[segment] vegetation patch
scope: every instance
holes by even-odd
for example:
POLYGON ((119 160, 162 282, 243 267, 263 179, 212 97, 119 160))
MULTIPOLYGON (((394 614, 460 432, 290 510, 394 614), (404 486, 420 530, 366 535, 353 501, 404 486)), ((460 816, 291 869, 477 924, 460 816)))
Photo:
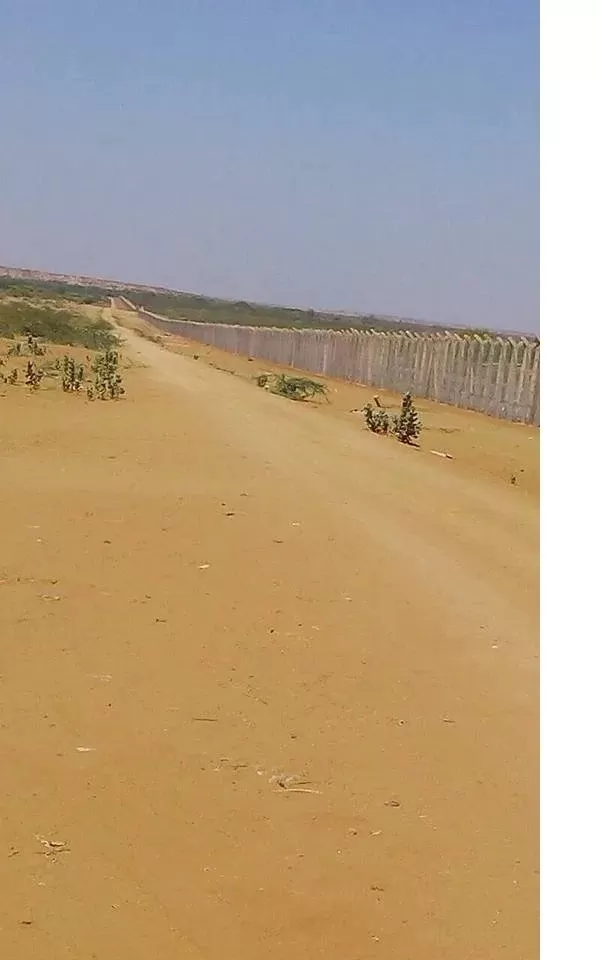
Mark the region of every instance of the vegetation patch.
POLYGON ((49 280, 45 281, 3 276, 0 280, 0 295, 4 295, 29 300, 50 299, 75 302, 81 304, 94 304, 107 306, 111 291, 107 288, 92 284, 87 285, 71 284, 60 281, 49 280))
POLYGON ((310 378, 289 376, 285 374, 262 374, 256 377, 257 386, 265 388, 270 392, 297 401, 303 401, 317 397, 326 397, 327 387, 323 384, 310 378))
POLYGON ((9 345, 6 359, 0 356, 0 383, 12 386, 26 385, 33 391, 38 391, 45 378, 50 382, 58 380, 65 394, 78 395, 85 386, 88 399, 115 400, 121 398, 125 393, 121 371, 121 358, 116 350, 109 349, 94 356, 87 355, 84 361, 65 353, 63 358, 48 356, 40 362, 38 358, 45 357, 48 348, 39 341, 30 338, 26 341, 17 341, 9 345), (16 365, 9 364, 13 357, 16 365))
POLYGON ((102 400, 117 399, 123 395, 125 391, 122 385, 122 378, 119 371, 119 357, 116 351, 107 350, 105 353, 96 358, 92 366, 95 377, 93 392, 88 387, 88 399, 94 399, 96 395, 102 400))
POLYGON ((75 393, 79 392, 84 381, 84 366, 80 364, 76 364, 75 360, 67 355, 65 355, 63 360, 62 375, 62 388, 64 392, 70 392, 75 393))
POLYGON ((29 360, 26 367, 25 380, 26 384, 34 390, 37 390, 44 375, 43 371, 31 360, 29 360))
POLYGON ((422 425, 415 407, 411 394, 407 393, 403 398, 400 414, 392 414, 385 410, 379 403, 375 406, 369 403, 362 409, 366 425, 369 430, 377 434, 394 436, 400 442, 411 445, 415 445, 422 430, 422 425))
POLYGON ((257 327, 262 326, 280 328, 325 330, 375 330, 383 332, 399 332, 403 330, 412 330, 424 333, 442 331, 442 327, 410 319, 393 319, 371 314, 357 315, 256 303, 244 301, 233 301, 193 294, 164 291, 132 289, 120 292, 137 307, 172 320, 204 323, 229 324, 257 327))
POLYGON ((27 345, 31 342, 42 340, 52 343, 74 346, 80 346, 92 350, 101 350, 114 349, 118 344, 118 338, 109 322, 101 318, 90 319, 83 315, 50 303, 37 303, 24 299, 2 298, 0 302, 0 336, 11 338, 26 338, 27 344, 15 345, 15 355, 20 355, 27 350, 27 345))

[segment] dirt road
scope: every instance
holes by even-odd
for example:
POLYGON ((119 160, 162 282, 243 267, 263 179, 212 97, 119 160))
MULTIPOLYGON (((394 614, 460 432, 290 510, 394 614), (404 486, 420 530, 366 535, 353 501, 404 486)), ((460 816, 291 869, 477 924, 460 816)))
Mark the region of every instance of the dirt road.
POLYGON ((84 398, 15 392, 1 400, 0 499, 1 727, 0 951, 12 960, 139 960, 263 960, 268 956, 294 960, 534 960, 537 952, 537 506, 535 498, 508 483, 368 434, 356 423, 269 395, 243 380, 128 334, 134 366, 127 374, 128 399, 117 404, 87 403, 84 398))

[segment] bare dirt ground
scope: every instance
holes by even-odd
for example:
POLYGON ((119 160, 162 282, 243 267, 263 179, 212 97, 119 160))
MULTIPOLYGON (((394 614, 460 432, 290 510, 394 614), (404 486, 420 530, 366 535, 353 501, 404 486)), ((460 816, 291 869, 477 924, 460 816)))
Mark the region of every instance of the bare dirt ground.
POLYGON ((531 429, 448 408, 419 404, 428 425, 419 451, 370 435, 350 410, 365 402, 362 388, 331 383, 331 405, 298 405, 258 390, 245 371, 263 365, 180 344, 174 352, 130 333, 126 400, 94 403, 53 390, 0 389, 0 764, 0 952, 10 959, 261 960, 266 957, 309 960, 533 960, 537 954, 537 628, 538 549, 537 436, 531 429), (452 461, 432 456, 430 447, 455 454, 452 461))
MULTIPOLYGON (((496 419, 452 406, 419 399, 417 405, 424 418, 423 449, 448 453, 457 460, 453 470, 468 474, 473 470, 509 483, 513 476, 518 486, 539 499, 539 432, 537 428, 496 419)), ((295 375, 300 371, 256 358, 240 356, 194 341, 167 334, 143 321, 130 312, 116 311, 115 315, 121 325, 165 346, 169 350, 203 361, 211 366, 251 381, 262 371, 284 372, 295 375)), ((329 405, 315 407, 321 415, 336 416, 349 422, 360 422, 359 410, 373 399, 373 389, 337 380, 316 377, 329 384, 329 405)), ((385 406, 392 410, 400 409, 402 396, 381 389, 378 394, 385 406)))

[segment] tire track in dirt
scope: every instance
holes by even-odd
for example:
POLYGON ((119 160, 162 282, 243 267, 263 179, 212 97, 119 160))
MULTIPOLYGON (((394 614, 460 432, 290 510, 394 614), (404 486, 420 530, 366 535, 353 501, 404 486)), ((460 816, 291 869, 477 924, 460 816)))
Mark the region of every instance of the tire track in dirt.
POLYGON ((135 355, 165 382, 210 403, 208 416, 220 425, 220 431, 249 456, 262 458, 264 465, 298 487, 298 497, 307 491, 334 512, 345 515, 345 522, 358 525, 385 550, 398 554, 396 562, 411 566, 410 577, 419 574, 433 603, 441 597, 465 620, 473 606, 472 625, 487 627, 513 616, 511 635, 518 632, 522 641, 521 654, 536 654, 537 580, 538 535, 536 517, 529 503, 472 479, 468 482, 447 472, 446 465, 425 458, 414 451, 388 444, 339 422, 311 416, 311 410, 261 392, 243 382, 169 352, 120 328, 120 332, 135 355), (504 593, 510 591, 511 601, 508 611, 504 593))

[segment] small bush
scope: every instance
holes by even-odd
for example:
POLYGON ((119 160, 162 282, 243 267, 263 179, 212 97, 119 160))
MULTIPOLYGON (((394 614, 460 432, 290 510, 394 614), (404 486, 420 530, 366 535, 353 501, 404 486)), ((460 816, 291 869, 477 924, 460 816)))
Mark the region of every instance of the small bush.
POLYGON ((46 351, 43 345, 40 344, 37 339, 30 335, 29 334, 27 341, 27 345, 30 353, 36 356, 40 356, 44 355, 46 351))
POLYGON ((366 427, 376 434, 385 435, 391 435, 401 442, 411 444, 416 441, 421 431, 422 426, 413 402, 411 394, 407 393, 403 398, 400 414, 390 414, 382 408, 377 408, 369 403, 363 409, 366 427))
POLYGON ((373 407, 370 403, 363 408, 363 412, 367 428, 373 432, 379 434, 387 434, 390 429, 390 419, 385 410, 373 407))
POLYGON ((25 379, 26 384, 30 386, 33 390, 37 390, 44 375, 42 370, 37 367, 33 361, 29 360, 27 364, 25 379))
POLYGON ((63 361, 63 368, 62 387, 64 392, 79 392, 84 379, 84 369, 82 365, 77 365, 72 357, 65 355, 63 361))
POLYGON ((111 399, 116 400, 125 393, 124 389, 122 385, 122 378, 119 372, 119 357, 117 352, 113 350, 107 350, 104 354, 97 358, 93 363, 92 368, 95 374, 95 381, 94 386, 96 395, 103 400, 111 399))
POLYGON ((15 367, 8 376, 6 381, 11 385, 16 385, 18 382, 18 371, 15 367))
POLYGON ((262 374, 256 377, 256 382, 259 387, 267 388, 272 393, 297 401, 302 401, 319 396, 326 397, 327 387, 323 384, 310 378, 289 376, 285 374, 262 374))
POLYGON ((421 431, 422 425, 415 407, 410 393, 407 393, 403 399, 401 413, 392 417, 391 432, 400 442, 408 444, 416 442, 421 431))

